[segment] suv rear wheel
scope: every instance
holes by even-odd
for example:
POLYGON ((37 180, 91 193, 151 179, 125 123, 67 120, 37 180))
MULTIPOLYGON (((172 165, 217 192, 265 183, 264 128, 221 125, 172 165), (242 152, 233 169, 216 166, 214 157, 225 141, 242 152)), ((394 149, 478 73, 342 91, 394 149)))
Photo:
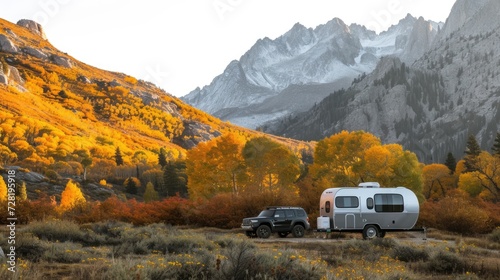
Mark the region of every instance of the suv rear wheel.
POLYGON ((299 238, 303 237, 305 233, 305 230, 303 226, 301 225, 295 225, 292 230, 292 233, 294 237, 299 238))
POLYGON ((271 234, 271 230, 269 226, 265 225, 262 225, 258 227, 256 233, 257 231, 257 236, 260 238, 269 238, 271 234))

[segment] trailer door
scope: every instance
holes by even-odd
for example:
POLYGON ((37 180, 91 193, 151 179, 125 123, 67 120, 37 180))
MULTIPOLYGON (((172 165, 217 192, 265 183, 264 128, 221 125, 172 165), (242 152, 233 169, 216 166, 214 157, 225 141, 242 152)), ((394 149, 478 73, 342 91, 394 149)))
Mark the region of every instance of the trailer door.
POLYGON ((356 229, 356 222, 360 220, 360 207, 359 198, 356 196, 337 196, 335 199, 335 228, 340 230, 349 229, 356 229))

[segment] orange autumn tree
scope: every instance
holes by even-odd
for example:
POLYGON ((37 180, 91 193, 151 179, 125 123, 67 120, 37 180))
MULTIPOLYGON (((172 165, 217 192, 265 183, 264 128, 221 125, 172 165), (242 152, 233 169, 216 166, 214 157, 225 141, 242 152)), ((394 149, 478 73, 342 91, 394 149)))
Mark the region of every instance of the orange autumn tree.
POLYGON ((68 181, 68 182, 65 189, 64 190, 61 195, 61 202, 59 206, 59 211, 64 212, 73 209, 73 208, 86 202, 86 200, 83 194, 77 184, 72 181, 68 181))
POLYGON ((423 190, 423 194, 426 199, 438 199, 446 197, 448 192, 449 191, 455 188, 456 182, 456 176, 450 173, 450 169, 446 165, 440 164, 430 164, 423 167, 422 171, 424 180, 423 190))
POLYGON ((188 185, 189 196, 194 199, 199 197, 210 198, 221 192, 227 192, 238 193, 246 181, 246 175, 241 150, 244 144, 245 139, 241 136, 236 134, 228 133, 204 143, 201 143, 196 147, 188 151, 186 160, 187 174, 189 178, 188 185))

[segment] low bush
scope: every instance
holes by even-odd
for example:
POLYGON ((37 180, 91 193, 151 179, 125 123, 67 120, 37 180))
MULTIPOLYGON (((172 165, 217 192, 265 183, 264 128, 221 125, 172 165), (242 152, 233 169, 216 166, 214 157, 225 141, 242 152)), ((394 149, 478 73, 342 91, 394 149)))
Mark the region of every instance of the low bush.
POLYGON ((498 243, 500 243, 500 227, 499 227, 495 229, 488 235, 488 239, 491 241, 498 243))
POLYGON ((463 273, 466 269, 465 263, 460 257, 455 254, 448 252, 443 251, 439 251, 439 252, 430 258, 427 265, 429 271, 442 274, 463 273))
POLYGON ((409 262, 426 261, 429 259, 429 255, 425 250, 419 249, 410 246, 406 246, 402 245, 404 246, 397 246, 393 248, 391 255, 392 258, 397 259, 404 262, 409 262))
MULTIPOLYGON (((16 236, 16 253, 17 257, 34 262, 37 262, 41 260, 44 253, 46 251, 50 244, 41 240, 37 237, 31 234, 27 233, 23 233, 16 236)), ((4 252, 8 252, 6 249, 10 247, 5 240, 5 242, 2 242, 2 247, 4 250, 4 252)))
POLYGON ((84 233, 80 229, 79 225, 71 221, 59 220, 48 220, 50 221, 38 222, 34 222, 28 225, 23 231, 31 233, 39 238, 43 240, 64 242, 67 241, 80 241, 84 240, 84 233))
POLYGON ((397 244, 395 240, 391 238, 376 238, 371 240, 371 244, 377 247, 388 248, 393 248, 397 246, 397 244))

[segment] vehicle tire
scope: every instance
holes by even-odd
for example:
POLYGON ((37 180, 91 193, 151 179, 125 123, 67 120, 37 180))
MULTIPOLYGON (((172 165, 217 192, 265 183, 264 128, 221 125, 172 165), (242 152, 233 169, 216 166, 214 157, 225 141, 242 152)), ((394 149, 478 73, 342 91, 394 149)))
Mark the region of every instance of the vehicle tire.
POLYGON ((260 238, 269 238, 271 234, 271 230, 269 226, 265 225, 262 225, 257 228, 257 236, 260 238))
POLYGON ((363 233, 363 239, 373 239, 379 236, 379 231, 377 226, 373 225, 366 225, 364 229, 362 235, 363 233))
POLYGON ((288 236, 289 232, 280 232, 278 233, 279 237, 284 238, 286 238, 288 236))
POLYGON ((303 226, 301 225, 295 225, 292 230, 292 235, 296 238, 300 238, 304 236, 305 234, 305 230, 303 226))

